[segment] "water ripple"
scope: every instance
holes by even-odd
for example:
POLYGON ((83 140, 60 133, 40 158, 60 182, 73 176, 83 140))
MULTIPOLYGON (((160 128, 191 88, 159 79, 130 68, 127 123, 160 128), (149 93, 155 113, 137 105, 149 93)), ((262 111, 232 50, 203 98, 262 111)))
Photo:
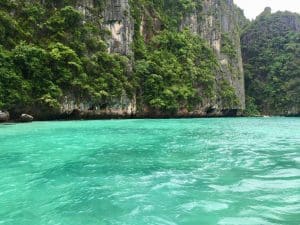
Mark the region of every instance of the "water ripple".
POLYGON ((65 224, 80 225, 84 224, 123 225, 197 225, 202 224, 239 225, 243 224, 260 225, 300 225, 300 120, 296 118, 238 118, 236 119, 195 119, 173 120, 120 120, 98 121, 56 122, 41 122, 29 124, 18 124, 14 126, 0 126, 0 224, 9 225, 52 225, 65 224))

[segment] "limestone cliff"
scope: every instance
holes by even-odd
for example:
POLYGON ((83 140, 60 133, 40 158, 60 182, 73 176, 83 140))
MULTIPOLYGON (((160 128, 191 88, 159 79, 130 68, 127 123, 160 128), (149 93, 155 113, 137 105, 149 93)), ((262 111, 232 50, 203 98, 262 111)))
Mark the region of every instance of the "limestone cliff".
MULTIPOLYGON (((217 88, 220 88, 222 79, 225 79, 234 89, 238 100, 237 104, 231 107, 238 109, 245 109, 245 103, 244 77, 240 43, 239 10, 234 4, 232 0, 221 1, 219 0, 207 0, 203 2, 203 7, 201 11, 196 11, 185 17, 181 24, 181 28, 188 27, 193 32, 203 37, 210 45, 213 49, 220 63, 220 71, 216 75, 217 88)), ((221 108, 227 106, 222 105, 222 101, 218 95, 217 102, 221 108)))
MULTIPOLYGON (((193 33, 203 38, 211 47, 218 60, 219 66, 215 73, 215 93, 213 97, 207 98, 187 111, 186 109, 173 113, 173 116, 204 116, 209 114, 214 115, 220 115, 232 112, 234 113, 245 109, 244 79, 239 36, 240 36, 239 20, 240 12, 238 8, 234 5, 232 0, 207 0, 203 1, 195 1, 195 4, 202 5, 187 13, 183 13, 178 24, 178 31, 188 28, 193 33), (223 89, 229 89, 233 89, 236 97, 236 101, 228 103, 222 96, 223 89)), ((135 57, 133 49, 135 32, 140 32, 145 42, 149 42, 154 35, 164 30, 164 22, 159 14, 169 12, 160 12, 146 5, 138 9, 141 22, 138 29, 133 26, 137 26, 136 19, 131 13, 132 7, 136 7, 138 3, 134 1, 130 2, 127 0, 107 0, 99 15, 103 18, 103 26, 110 32, 107 37, 108 51, 111 53, 118 53, 127 56, 130 60, 129 68, 134 67, 134 61, 135 57), (151 29, 147 24, 152 23, 151 29)), ((100 116, 112 114, 120 116, 150 116, 154 111, 149 112, 149 107, 141 102, 136 103, 136 92, 131 98, 124 92, 120 99, 115 99, 107 105, 105 109, 96 106, 92 112, 90 111, 91 103, 87 102, 79 102, 69 97, 65 97, 62 107, 62 111, 71 111, 75 108, 79 108, 87 113, 100 116)), ((87 17, 92 14, 90 12, 96 5, 95 1, 89 0, 84 1, 79 1, 78 7, 87 17)), ((164 116, 170 113, 154 112, 159 116, 164 116)), ((163 6, 167 8, 168 1, 163 1, 163 6)), ((202 95, 201 90, 198 95, 202 95)))
POLYGON ((130 8, 128 0, 110 0, 106 2, 106 8, 104 12, 104 23, 107 28, 111 33, 111 37, 108 41, 109 45, 109 52, 115 52, 126 55, 132 55, 132 50, 131 46, 133 39, 134 23, 130 14, 130 8))
POLYGON ((281 115, 300 115, 300 60, 300 15, 296 13, 286 12, 277 12, 272 14, 270 8, 266 8, 245 30, 241 36, 245 73, 245 82, 247 98, 248 114, 281 115))
POLYGON ((0 99, 0 106, 5 110, 10 111, 13 117, 23 113, 29 113, 38 119, 61 118, 141 117, 213 116, 236 115, 245 109, 244 78, 240 44, 240 26, 246 22, 241 10, 234 5, 233 0, 107 0, 60 0, 54 1, 42 0, 23 0, 14 2, 6 1, 1 4, 0 19, 5 22, 4 32, 0 39, 0 57, 10 74, 16 75, 18 79, 5 76, 5 81, 0 81, 0 86, 12 83, 10 79, 20 82, 10 87, 9 91, 0 91, 0 97, 4 95, 4 100, 0 99))

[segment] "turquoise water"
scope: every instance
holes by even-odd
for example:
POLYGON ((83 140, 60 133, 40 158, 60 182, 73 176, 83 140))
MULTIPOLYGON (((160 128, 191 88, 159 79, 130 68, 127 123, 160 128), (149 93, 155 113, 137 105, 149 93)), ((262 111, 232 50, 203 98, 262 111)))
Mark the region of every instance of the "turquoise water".
POLYGON ((240 118, 232 119, 219 119, 148 120, 122 120, 59 122, 37 122, 29 124, 0 125, 0 224, 9 225, 140 225, 208 225, 212 224, 229 225, 266 225, 271 224, 300 225, 300 118, 240 118))

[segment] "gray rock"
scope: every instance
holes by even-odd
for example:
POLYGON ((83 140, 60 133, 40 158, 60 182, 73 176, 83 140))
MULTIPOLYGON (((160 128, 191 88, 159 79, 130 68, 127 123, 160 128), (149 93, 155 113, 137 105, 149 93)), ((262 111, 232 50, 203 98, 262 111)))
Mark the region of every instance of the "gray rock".
MULTIPOLYGON (((245 109, 245 99, 244 76, 240 43, 240 19, 238 16, 238 11, 235 6, 233 0, 226 0, 222 1, 216 0, 209 0, 207 1, 202 1, 202 9, 199 13, 197 9, 193 12, 186 14, 183 18, 180 24, 180 29, 182 30, 188 28, 193 33, 205 39, 213 50, 220 64, 221 69, 215 73, 217 83, 216 88, 221 87, 223 80, 227 81, 234 90, 239 101, 231 107, 239 109, 245 109), (233 57, 227 53, 223 51, 222 46, 225 40, 225 35, 225 34, 231 43, 236 53, 233 57)), ((220 110, 227 108, 226 103, 221 101, 215 101, 211 99, 206 102, 202 105, 207 105, 216 104, 220 110)), ((198 92, 201 93, 201 86, 198 92)), ((210 109, 209 112, 214 109, 210 109)))
POLYGON ((26 114, 22 114, 19 119, 20 122, 32 122, 34 118, 33 116, 26 114))
POLYGON ((10 117, 9 113, 8 112, 4 112, 0 111, 0 124, 1 122, 5 122, 9 121, 10 117))
POLYGON ((130 14, 130 5, 128 0, 106 0, 106 6, 104 12, 104 24, 107 29, 111 32, 111 36, 108 40, 108 49, 110 53, 119 53, 125 55, 132 55, 132 48, 131 46, 133 42, 134 30, 134 22, 130 14))

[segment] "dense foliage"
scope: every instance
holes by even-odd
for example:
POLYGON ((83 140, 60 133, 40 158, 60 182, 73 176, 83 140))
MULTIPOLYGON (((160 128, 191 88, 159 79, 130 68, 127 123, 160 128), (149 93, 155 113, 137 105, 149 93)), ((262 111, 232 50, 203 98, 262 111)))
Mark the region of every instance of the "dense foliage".
MULTIPOLYGON (((130 21, 134 22, 134 34, 133 41, 129 47, 133 54, 123 55, 116 53, 108 53, 108 44, 107 39, 111 36, 104 23, 104 12, 107 2, 99 0, 93 1, 94 6, 88 9, 88 13, 84 15, 79 9, 83 1, 77 0, 21 0, 17 1, 4 0, 0 1, 0 109, 18 113, 18 110, 29 109, 45 109, 45 111, 58 111, 68 95, 79 102, 83 100, 98 106, 105 108, 117 101, 124 96, 131 98, 135 96, 140 110, 149 109, 168 113, 191 110, 200 105, 207 107, 215 104, 222 109, 238 108, 240 104, 236 92, 228 78, 236 73, 232 67, 239 55, 234 41, 229 33, 221 33, 221 54, 229 59, 228 71, 224 71, 216 55, 204 40, 200 37, 183 28, 182 23, 185 16, 196 12, 199 26, 204 14, 202 10, 204 0, 129 0, 130 12, 123 12, 125 17, 130 13, 130 21)), ((246 26, 248 22, 243 16, 243 11, 236 9, 236 17, 241 17, 241 26, 246 26)), ((297 94, 292 86, 296 82, 291 82, 289 96, 297 94)), ((298 47, 293 45, 289 45, 290 57, 298 47)), ((248 99, 254 105, 259 103, 251 94, 248 99)), ((297 43, 298 37, 291 34, 290 38, 297 43)), ((251 75, 249 63, 246 72, 251 75)), ((221 1, 220 5, 228 3, 221 1)), ((107 22, 113 24, 116 20, 107 22)), ((288 60, 290 64, 294 60, 288 60)), ((250 91, 252 85, 248 85, 250 91)), ((291 105, 295 103, 289 100, 291 105)))
POLYGON ((245 31, 242 37, 242 47, 244 62, 246 82, 246 86, 248 113, 253 114, 261 113, 266 114, 299 114, 300 106, 300 15, 294 14, 287 12, 279 12, 271 15, 270 9, 266 9, 245 31))
MULTIPOLYGON (((193 1, 189 0, 163 0, 145 1, 140 0, 132 2, 132 14, 135 20, 135 25, 134 48, 136 62, 135 67, 135 74, 139 85, 137 89, 138 99, 141 104, 145 104, 160 111, 175 112, 180 109, 185 109, 190 110, 196 105, 202 104, 209 99, 210 102, 217 101, 222 102, 222 107, 227 108, 234 107, 239 104, 237 97, 234 90, 228 82, 222 76, 217 82, 216 77, 217 73, 222 74, 216 56, 204 40, 198 35, 193 34, 188 30, 179 30, 180 24, 184 16, 192 12, 197 12, 201 20, 202 0, 193 1), (140 32, 141 25, 143 25, 143 36, 140 32)), ((235 46, 233 46, 228 36, 225 36, 222 48, 229 57, 235 57, 235 46)))
POLYGON ((4 0, 0 2, 0 107, 13 111, 17 108, 28 108, 36 106, 40 107, 44 106, 54 110, 58 108, 64 93, 69 93, 78 98, 85 98, 105 104, 110 99, 121 95, 124 89, 132 94, 132 86, 128 79, 127 73, 128 58, 115 54, 108 54, 104 39, 106 31, 100 28, 101 21, 84 20, 83 16, 75 7, 76 1, 55 1, 44 1, 44 6, 38 1, 23 0, 15 1, 4 0))
POLYGON ((192 34, 187 30, 180 33, 165 31, 154 37, 147 49, 144 58, 137 60, 135 70, 140 85, 139 90, 146 104, 154 108, 170 111, 174 111, 178 110, 180 106, 188 108, 200 102, 203 97, 213 97, 214 74, 213 73, 217 63, 212 52, 200 38, 192 34), (202 93, 200 96, 197 90, 202 89, 202 93))
POLYGON ((153 109, 170 112, 174 112, 182 108, 189 108, 201 102, 203 98, 215 98, 215 80, 214 73, 217 67, 217 61, 212 51, 200 37, 192 34, 187 30, 179 31, 179 24, 185 14, 196 10, 201 11, 202 0, 161 0, 137 1, 131 2, 131 13, 135 22, 135 34, 133 46, 135 61, 119 54, 108 54, 105 38, 107 34, 100 16, 105 6, 103 1, 94 1, 97 7, 93 9, 95 15, 90 18, 84 17, 81 12, 77 10, 78 2, 66 0, 48 1, 27 0, 15 1, 4 0, 0 4, 0 107, 12 111, 21 108, 45 107, 49 109, 58 110, 65 95, 71 95, 78 99, 86 99, 98 105, 106 106, 112 99, 120 97, 125 92, 127 96, 137 95, 139 105, 148 106, 153 109), (147 34, 143 36, 140 31, 141 21, 145 15, 147 34), (160 26, 155 28, 155 17, 160 26))

